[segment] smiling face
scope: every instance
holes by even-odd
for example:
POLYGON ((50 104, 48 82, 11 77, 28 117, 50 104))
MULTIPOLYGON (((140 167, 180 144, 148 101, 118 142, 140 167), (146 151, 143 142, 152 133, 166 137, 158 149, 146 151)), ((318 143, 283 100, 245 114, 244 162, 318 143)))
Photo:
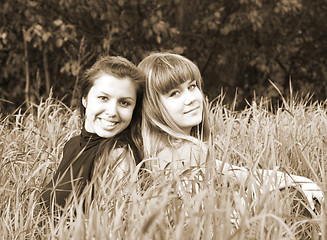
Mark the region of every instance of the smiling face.
POLYGON ((184 134, 190 135, 192 127, 196 126, 202 122, 203 100, 202 94, 197 85, 196 81, 188 80, 175 88, 171 90, 167 93, 160 96, 160 100, 162 104, 171 118, 178 127, 183 130, 184 134))
POLYGON ((109 138, 113 137, 127 128, 131 121, 137 98, 137 90, 133 81, 128 78, 117 78, 111 75, 105 74, 101 74, 94 82, 94 83, 86 97, 82 99, 82 103, 85 108, 85 130, 91 133, 96 133, 99 137, 109 138))

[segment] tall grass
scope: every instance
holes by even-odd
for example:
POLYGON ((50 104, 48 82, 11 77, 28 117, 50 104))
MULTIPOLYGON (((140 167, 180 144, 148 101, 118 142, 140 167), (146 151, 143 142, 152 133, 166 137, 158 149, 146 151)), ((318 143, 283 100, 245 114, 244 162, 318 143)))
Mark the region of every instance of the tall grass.
POLYGON ((270 189, 266 182, 258 183, 251 173, 244 183, 235 182, 210 164, 215 158, 231 164, 247 166, 253 173, 261 167, 273 169, 277 167, 282 171, 311 178, 325 190, 326 176, 324 161, 327 157, 327 103, 320 102, 310 103, 304 100, 292 99, 286 101, 272 113, 269 101, 262 100, 254 102, 241 112, 237 112, 218 101, 212 105, 211 119, 214 135, 211 158, 207 159, 208 163, 206 173, 196 169, 189 169, 178 175, 168 170, 164 173, 150 174, 140 177, 134 172, 129 178, 118 180, 101 176, 96 191, 91 190, 96 185, 90 184, 84 191, 81 198, 72 197, 71 204, 60 212, 48 213, 42 209, 39 199, 39 195, 45 182, 49 181, 61 159, 63 146, 68 139, 79 133, 80 121, 78 113, 70 109, 63 104, 50 97, 37 105, 33 105, 24 113, 20 108, 8 116, 3 116, 0 122, 0 198, 0 236, 4 239, 306 239, 326 239, 325 212, 309 217, 301 213, 301 208, 295 209, 294 204, 299 196, 291 190, 279 191, 270 189))

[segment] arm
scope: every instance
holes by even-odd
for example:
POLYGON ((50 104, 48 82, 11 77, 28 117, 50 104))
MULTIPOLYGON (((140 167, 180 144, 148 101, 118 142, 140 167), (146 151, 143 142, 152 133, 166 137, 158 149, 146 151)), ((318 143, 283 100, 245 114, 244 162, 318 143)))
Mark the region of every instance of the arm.
MULTIPOLYGON (((323 196, 323 192, 319 186, 311 180, 305 177, 294 175, 290 175, 277 170, 278 169, 270 170, 258 169, 253 174, 257 183, 262 187, 265 183, 272 190, 277 188, 280 189, 287 187, 291 187, 300 186, 309 201, 311 206, 313 206, 313 200, 316 199, 321 203, 323 196)), ((191 166, 203 168, 207 157, 207 149, 202 146, 199 146, 192 143, 184 144, 179 148, 164 148, 158 155, 157 162, 152 165, 157 170, 163 170, 170 162, 170 167, 175 170, 177 169, 181 170, 191 166)), ((222 162, 223 161, 216 160, 216 167, 223 173, 240 183, 246 183, 250 173, 248 169, 222 162)))
MULTIPOLYGON (((285 173, 277 170, 278 168, 273 170, 257 169, 254 175, 257 183, 261 186, 268 186, 270 190, 287 188, 288 187, 300 187, 310 204, 312 209, 315 209, 314 202, 316 200, 321 204, 324 198, 323 193, 320 187, 310 179, 302 176, 294 175, 285 173)), ((239 182, 245 182, 249 175, 249 171, 245 168, 240 167, 232 165, 226 163, 223 165, 221 161, 216 160, 217 166, 218 168, 222 168, 222 172, 235 179, 239 182)))
POLYGON ((64 207, 66 200, 69 196, 72 191, 73 187, 77 182, 77 180, 82 179, 83 181, 79 182, 83 187, 86 183, 87 177, 88 172, 91 167, 91 160, 88 164, 83 161, 83 158, 79 159, 76 157, 82 154, 85 155, 85 153, 81 153, 81 150, 79 144, 79 135, 69 140, 65 145, 63 151, 63 157, 59 165, 59 166, 51 180, 45 187, 41 196, 41 200, 43 200, 45 205, 49 210, 54 200, 59 206, 64 207), (74 169, 73 167, 74 162, 74 169))
POLYGON ((199 168, 203 167, 206 161, 207 155, 207 149, 204 144, 200 145, 197 145, 191 142, 184 142, 171 147, 166 147, 159 152, 156 157, 151 162, 151 167, 153 171, 163 170, 168 167, 172 170, 181 170, 192 167, 199 167, 199 168))

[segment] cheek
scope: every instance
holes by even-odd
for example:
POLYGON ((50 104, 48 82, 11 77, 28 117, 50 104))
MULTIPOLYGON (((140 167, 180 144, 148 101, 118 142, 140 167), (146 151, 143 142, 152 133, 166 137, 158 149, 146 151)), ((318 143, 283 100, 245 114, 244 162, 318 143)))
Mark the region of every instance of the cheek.
POLYGON ((85 111, 85 115, 87 116, 91 116, 99 114, 102 112, 101 108, 101 104, 92 104, 92 102, 88 102, 88 104, 86 106, 85 111))
POLYGON ((196 92, 197 93, 195 93, 197 97, 197 100, 203 102, 204 97, 200 90, 198 88, 196 92))
POLYGON ((180 107, 177 105, 170 105, 172 106, 168 108, 167 111, 172 119, 173 119, 177 116, 182 113, 182 107, 180 107))
POLYGON ((127 122, 130 122, 132 118, 134 110, 134 106, 133 108, 122 109, 120 112, 120 115, 123 120, 127 122))
POLYGON ((179 103, 178 99, 175 99, 171 100, 162 98, 161 100, 162 106, 170 116, 171 118, 175 118, 174 117, 178 111, 179 107, 179 103))
POLYGON ((87 104, 84 109, 85 116, 89 117, 92 113, 91 109, 87 104))

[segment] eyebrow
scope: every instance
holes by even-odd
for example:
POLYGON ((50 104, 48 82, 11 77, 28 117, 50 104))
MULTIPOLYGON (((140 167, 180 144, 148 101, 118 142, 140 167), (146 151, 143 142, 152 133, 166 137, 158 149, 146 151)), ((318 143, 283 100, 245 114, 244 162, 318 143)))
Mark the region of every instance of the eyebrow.
POLYGON ((119 99, 130 100, 135 101, 135 99, 131 97, 123 97, 119 99))
MULTIPOLYGON (((136 100, 132 97, 121 97, 118 99, 127 99, 134 100, 134 101, 136 100)), ((111 95, 105 92, 101 91, 100 90, 99 94, 106 95, 106 96, 110 96, 111 95)))

